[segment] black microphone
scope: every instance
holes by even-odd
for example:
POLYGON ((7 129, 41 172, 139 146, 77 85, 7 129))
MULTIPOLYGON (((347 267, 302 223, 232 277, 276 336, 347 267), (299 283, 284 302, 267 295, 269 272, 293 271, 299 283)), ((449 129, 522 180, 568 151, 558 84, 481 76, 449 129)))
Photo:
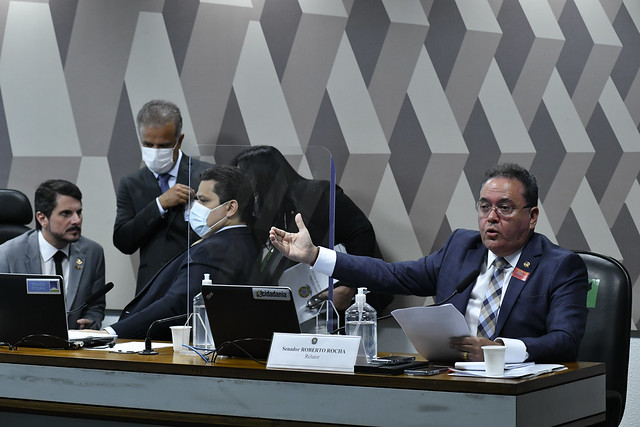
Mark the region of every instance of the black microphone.
POLYGON ((67 311, 67 315, 81 310, 85 308, 96 301, 112 289, 113 289, 114 285, 111 281, 102 288, 96 291, 86 298, 85 302, 80 306, 73 310, 67 311))
POLYGON ((159 324, 165 323, 181 319, 182 318, 186 318, 188 314, 184 314, 178 315, 167 318, 155 320, 148 328, 145 340, 145 349, 137 354, 144 355, 157 355, 158 352, 152 349, 152 342, 150 334, 153 327, 159 324))
POLYGON ((449 297, 442 301, 429 306, 439 306, 446 303, 450 300, 456 295, 462 292, 469 286, 474 282, 479 275, 479 270, 475 269, 468 274, 456 287, 454 291, 449 297))

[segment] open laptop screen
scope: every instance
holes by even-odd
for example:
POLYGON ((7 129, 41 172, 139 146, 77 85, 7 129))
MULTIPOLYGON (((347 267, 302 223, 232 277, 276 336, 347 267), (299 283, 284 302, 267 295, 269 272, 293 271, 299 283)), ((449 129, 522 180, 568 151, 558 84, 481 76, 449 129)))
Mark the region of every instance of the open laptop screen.
POLYGON ((274 332, 300 333, 300 326, 290 288, 274 286, 234 285, 202 285, 202 291, 214 341, 219 355, 246 357, 252 357, 258 359, 266 359, 269 353, 270 343, 274 332))
POLYGON ((62 278, 54 275, 0 273, 0 289, 2 293, 0 300, 0 342, 14 344, 19 343, 23 346, 45 346, 49 341, 38 345, 37 341, 20 341, 30 336, 45 334, 68 340, 68 330, 62 278))

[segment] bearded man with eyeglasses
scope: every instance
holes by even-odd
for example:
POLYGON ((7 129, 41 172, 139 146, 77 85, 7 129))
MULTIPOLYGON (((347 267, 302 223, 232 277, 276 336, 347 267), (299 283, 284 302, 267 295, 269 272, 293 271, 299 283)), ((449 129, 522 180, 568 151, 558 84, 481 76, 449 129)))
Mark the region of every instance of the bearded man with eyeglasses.
POLYGON ((453 232, 443 247, 432 254, 415 261, 387 263, 381 260, 338 253, 313 245, 300 214, 295 218, 300 232, 291 234, 273 227, 270 233, 271 242, 286 256, 295 261, 308 263, 314 269, 347 283, 364 286, 374 292, 423 296, 435 295, 436 303, 454 295, 450 302, 464 315, 470 331, 470 336, 450 338, 450 347, 458 351, 462 360, 484 361, 482 345, 506 345, 506 362, 563 362, 575 360, 584 331, 587 317, 586 296, 589 288, 586 266, 579 256, 554 244, 546 237, 534 231, 539 214, 537 181, 530 172, 515 164, 503 164, 487 171, 481 187, 479 199, 476 204, 479 231, 458 229, 453 232), (455 295, 457 286, 474 270, 480 270, 477 280, 455 295))

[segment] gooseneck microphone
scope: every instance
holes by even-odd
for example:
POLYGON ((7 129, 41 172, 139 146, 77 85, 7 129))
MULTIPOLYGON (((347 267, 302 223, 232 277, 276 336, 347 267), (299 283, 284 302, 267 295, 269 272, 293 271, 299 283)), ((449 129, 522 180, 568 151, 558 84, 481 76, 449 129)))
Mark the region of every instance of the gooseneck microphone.
POLYGON ((68 316, 68 314, 74 313, 81 310, 85 308, 96 301, 111 290, 114 286, 113 282, 109 282, 103 287, 96 291, 86 298, 85 302, 80 306, 72 310, 66 312, 68 316))
POLYGON ((454 291, 449 297, 442 301, 435 303, 429 306, 438 306, 442 305, 446 303, 450 300, 456 295, 462 292, 474 282, 479 275, 479 270, 475 269, 468 274, 456 287, 454 291))
POLYGON ((158 353, 157 351, 153 350, 152 345, 151 335, 150 334, 153 327, 157 325, 182 319, 187 317, 187 313, 162 319, 159 319, 152 322, 147 331, 145 342, 145 349, 137 354, 144 355, 157 355, 158 353))

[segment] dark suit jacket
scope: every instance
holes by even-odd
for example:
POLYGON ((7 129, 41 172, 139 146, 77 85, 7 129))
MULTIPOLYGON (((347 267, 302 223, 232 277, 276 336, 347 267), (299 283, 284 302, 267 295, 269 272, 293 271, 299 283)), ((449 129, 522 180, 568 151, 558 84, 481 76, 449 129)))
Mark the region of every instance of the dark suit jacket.
MULTIPOLYGON (((330 185, 329 181, 319 180, 303 180, 294 185, 291 192, 293 204, 295 208, 288 212, 288 221, 289 231, 296 232, 297 228, 295 224, 295 213, 301 212, 314 243, 327 246, 329 238, 329 207, 330 185)), ((373 228, 367 217, 360 209, 344 192, 340 187, 336 185, 335 200, 335 244, 343 244, 349 254, 373 256, 376 254, 376 240, 373 228)))
MULTIPOLYGON (((213 283, 232 284, 245 284, 257 254, 257 249, 248 227, 224 229, 190 248, 191 261, 187 260, 187 251, 180 254, 159 271, 146 285, 143 289, 124 309, 119 321, 111 325, 120 338, 140 339, 145 337, 148 329, 153 321, 187 313, 187 304, 191 307, 193 297, 201 291, 201 284, 205 273, 209 273, 213 283), (189 281, 187 284, 187 264, 189 268, 189 281)), ((186 318, 179 322, 158 325, 151 331, 154 339, 171 340, 169 326, 173 324, 185 324, 186 318)))
MULTIPOLYGON (((103 250, 99 244, 81 235, 78 241, 70 245, 69 260, 69 277, 64 278, 63 285, 66 290, 66 304, 67 310, 73 311, 85 303, 88 297, 105 286, 105 264, 103 250)), ((37 230, 32 230, 0 245, 0 272, 38 274, 42 274, 42 269, 37 230)), ((105 303, 105 295, 84 309, 67 314, 68 328, 73 329, 78 329, 77 320, 81 318, 91 319, 93 323, 88 328, 93 329, 100 329, 104 317, 105 303)))
MULTIPOLYGON (((138 271, 136 295, 156 272, 176 255, 187 248, 187 237, 191 230, 184 218, 184 206, 171 208, 164 217, 160 215, 155 199, 162 194, 154 174, 146 166, 141 169, 121 179, 117 195, 117 212, 113 235, 113 244, 125 254, 132 254, 140 248, 140 263, 138 271)), ((199 176, 201 171, 212 165, 192 158, 191 173, 191 187, 196 190, 200 182, 199 176)), ((177 182, 188 186, 189 168, 189 157, 183 154, 178 171, 177 182)))
MULTIPOLYGON (((502 302, 496 329, 496 336, 522 340, 527 347, 529 359, 538 362, 548 361, 559 362, 575 360, 585 326, 587 314, 586 295, 589 288, 586 266, 579 256, 550 242, 545 236, 534 233, 523 249, 516 268, 523 270, 522 279, 512 276, 502 302)), ((415 261, 388 263, 376 259, 355 257, 338 253, 334 277, 354 283, 360 283, 371 289, 383 292, 424 296, 435 295, 437 301, 441 301, 451 295, 460 281, 483 262, 487 252, 477 231, 455 230, 441 249, 428 256, 415 261)), ((466 290, 453 298, 450 302, 464 315, 472 289, 470 285, 466 290)))
MULTIPOLYGON (((314 180, 302 179, 293 184, 289 192, 279 203, 277 211, 268 218, 264 218, 264 213, 270 209, 264 209, 254 225, 257 234, 256 239, 265 242, 268 238, 268 231, 272 225, 291 232, 297 232, 297 227, 295 223, 295 214, 301 213, 313 242, 319 245, 328 246, 329 240, 329 218, 330 182, 325 180, 314 180)), ((360 209, 344 192, 340 187, 336 185, 335 200, 335 226, 334 244, 343 244, 349 254, 372 256, 379 256, 374 229, 367 217, 360 209)), ((267 284, 275 284, 282 273, 288 268, 296 264, 276 252, 273 256, 273 265, 271 271, 262 274, 261 281, 267 284)), ((380 312, 391 302, 392 296, 372 293, 367 296, 367 302, 380 312)))

